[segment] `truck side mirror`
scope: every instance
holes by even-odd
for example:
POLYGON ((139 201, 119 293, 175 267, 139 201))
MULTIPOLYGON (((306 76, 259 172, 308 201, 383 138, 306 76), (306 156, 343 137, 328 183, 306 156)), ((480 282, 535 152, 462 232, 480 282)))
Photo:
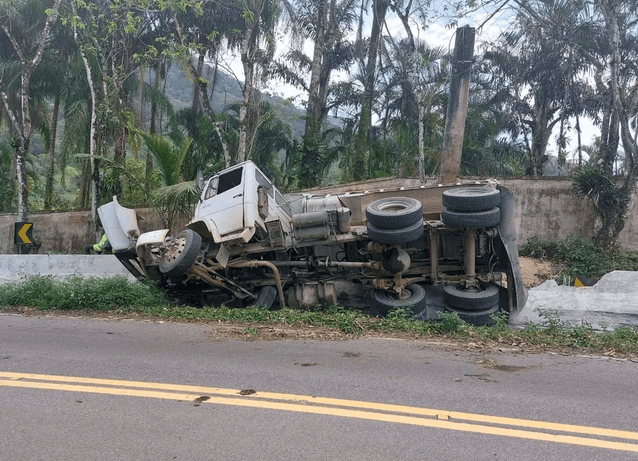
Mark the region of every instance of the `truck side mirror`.
POLYGON ((198 170, 196 176, 196 185, 197 189, 201 196, 201 193, 203 190, 205 183, 204 178, 200 170, 198 170))

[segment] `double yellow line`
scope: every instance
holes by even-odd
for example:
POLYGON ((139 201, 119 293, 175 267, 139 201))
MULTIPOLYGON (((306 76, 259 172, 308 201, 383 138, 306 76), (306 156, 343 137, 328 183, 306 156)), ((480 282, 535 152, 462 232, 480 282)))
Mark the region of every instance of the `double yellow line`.
POLYGON ((22 373, 0 371, 0 387, 11 387, 151 398, 247 407, 378 421, 474 433, 494 435, 623 451, 638 452, 638 432, 493 416, 390 404, 278 393, 173 384, 22 373))

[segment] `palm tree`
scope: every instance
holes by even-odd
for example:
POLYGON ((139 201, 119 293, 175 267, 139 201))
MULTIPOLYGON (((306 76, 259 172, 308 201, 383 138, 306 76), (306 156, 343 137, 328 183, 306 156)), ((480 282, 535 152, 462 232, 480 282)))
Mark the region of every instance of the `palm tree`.
POLYGON ((44 51, 47 46, 53 23, 57 20, 61 0, 53 0, 52 3, 33 1, 21 4, 22 10, 10 10, 0 21, 0 28, 9 40, 13 48, 13 52, 21 61, 21 81, 18 92, 19 105, 17 109, 11 106, 5 88, 4 80, 0 77, 0 97, 17 136, 14 142, 16 173, 18 181, 18 208, 17 221, 26 221, 28 213, 28 196, 26 162, 25 158, 28 151, 31 138, 32 127, 31 98, 30 85, 33 74, 42 59, 44 51))
POLYGON ((196 199, 198 191, 195 181, 183 181, 182 170, 184 163, 192 144, 192 138, 185 137, 180 145, 176 145, 169 137, 137 131, 144 141, 150 153, 153 157, 162 177, 163 187, 155 191, 154 206, 168 228, 172 228, 177 219, 189 216, 193 204, 196 199))
POLYGON ((364 87, 363 91, 361 109, 361 114, 353 151, 353 175, 352 180, 360 180, 366 178, 366 159, 369 148, 372 124, 372 109, 375 96, 375 85, 378 55, 381 44, 381 32, 385 22, 385 18, 387 10, 390 5, 390 0, 372 0, 372 9, 373 13, 372 28, 368 44, 363 83, 364 87))
POLYGON ((347 34, 351 32, 356 20, 355 9, 357 3, 353 0, 313 0, 298 2, 298 11, 297 16, 300 29, 305 37, 314 40, 314 50, 311 58, 302 54, 301 50, 297 50, 289 56, 307 64, 310 71, 310 79, 307 87, 308 99, 304 137, 301 152, 299 178, 301 187, 310 187, 318 185, 321 180, 321 171, 325 171, 324 161, 332 156, 326 155, 322 131, 326 129, 325 124, 327 117, 331 75, 334 71, 347 68, 352 61, 353 53, 352 44, 347 41, 347 34))
POLYGON ((49 161, 46 174, 44 198, 44 208, 50 210, 56 201, 54 197, 54 181, 56 166, 57 129, 61 105, 65 96, 71 89, 69 85, 77 83, 76 79, 70 74, 81 70, 73 64, 77 61, 77 50, 74 46, 73 38, 68 28, 64 27, 58 22, 53 30, 51 47, 49 51, 50 59, 45 59, 45 63, 51 63, 47 68, 47 73, 46 77, 52 85, 53 108, 51 115, 50 133, 48 145, 49 155, 49 161))
POLYGON ((575 80, 586 69, 587 61, 579 54, 583 47, 578 45, 589 38, 589 29, 583 26, 582 13, 584 7, 579 0, 536 0, 532 2, 516 2, 519 6, 514 27, 502 35, 498 51, 485 53, 487 57, 509 83, 507 87, 509 110, 518 115, 520 125, 511 131, 512 136, 518 136, 521 131, 526 142, 530 160, 530 173, 536 176, 542 174, 543 165, 547 159, 546 149, 553 130, 562 121, 579 111, 569 91, 575 80))

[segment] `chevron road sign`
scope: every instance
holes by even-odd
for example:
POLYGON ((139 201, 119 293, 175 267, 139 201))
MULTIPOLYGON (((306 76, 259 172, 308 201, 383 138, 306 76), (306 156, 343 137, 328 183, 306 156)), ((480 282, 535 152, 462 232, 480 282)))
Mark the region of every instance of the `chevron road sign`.
POLYGON ((31 244, 33 241, 33 223, 27 222, 15 222, 14 243, 16 245, 20 245, 31 244))

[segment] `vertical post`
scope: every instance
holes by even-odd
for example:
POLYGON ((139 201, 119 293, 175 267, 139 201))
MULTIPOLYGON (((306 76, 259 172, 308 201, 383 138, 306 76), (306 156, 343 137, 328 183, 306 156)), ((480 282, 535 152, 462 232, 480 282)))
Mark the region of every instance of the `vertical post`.
POLYGON ((438 275, 439 267, 438 269, 439 245, 438 234, 435 227, 430 227, 430 250, 431 272, 431 283, 434 285, 438 285, 439 280, 438 275))
POLYGON ((467 279, 466 280, 466 285, 469 289, 470 286, 475 286, 476 274, 476 266, 475 262, 476 254, 475 244, 476 234, 476 229, 470 228, 465 230, 464 241, 464 262, 467 279))
POLYGON ((473 59, 473 52, 475 36, 475 29, 469 26, 463 26, 457 30, 451 77, 449 100, 446 117, 444 139, 440 162, 440 177, 439 182, 443 184, 456 182, 460 172, 465 125, 467 114, 469 95, 470 72, 473 59))

